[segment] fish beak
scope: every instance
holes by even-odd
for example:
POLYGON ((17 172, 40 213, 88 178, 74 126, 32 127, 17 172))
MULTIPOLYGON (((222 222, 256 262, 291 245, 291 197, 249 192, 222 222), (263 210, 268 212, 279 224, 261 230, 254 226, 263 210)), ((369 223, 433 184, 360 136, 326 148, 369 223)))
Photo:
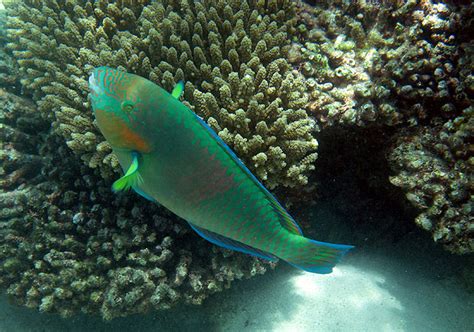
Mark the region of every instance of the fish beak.
POLYGON ((100 90, 99 84, 98 83, 94 72, 90 75, 89 80, 89 88, 91 92, 92 96, 96 96, 99 94, 100 90))

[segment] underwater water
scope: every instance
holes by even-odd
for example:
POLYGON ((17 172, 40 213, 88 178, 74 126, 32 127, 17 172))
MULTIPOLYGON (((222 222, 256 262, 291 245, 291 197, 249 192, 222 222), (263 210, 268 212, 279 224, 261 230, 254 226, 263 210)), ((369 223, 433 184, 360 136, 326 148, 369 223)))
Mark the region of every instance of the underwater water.
POLYGON ((159 0, 123 1, 101 0, 0 0, 0 331, 474 331, 474 19, 474 4, 470 1, 434 1, 159 0))

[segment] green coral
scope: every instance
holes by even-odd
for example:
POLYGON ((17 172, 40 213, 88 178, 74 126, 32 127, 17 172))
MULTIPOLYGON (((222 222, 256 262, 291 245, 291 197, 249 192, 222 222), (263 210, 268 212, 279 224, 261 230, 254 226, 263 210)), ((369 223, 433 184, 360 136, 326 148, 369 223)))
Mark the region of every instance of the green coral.
POLYGON ((474 202, 474 157, 470 140, 474 135, 474 108, 471 106, 463 111, 462 115, 446 122, 433 127, 422 127, 400 133, 396 144, 389 156, 389 160, 396 175, 390 177, 391 183, 405 190, 407 199, 421 212, 415 220, 418 225, 424 229, 431 232, 435 241, 443 244, 449 251, 461 254, 474 252, 474 223, 472 217, 474 202))
POLYGON ((54 0, 39 2, 29 0, 10 8, 8 23, 10 41, 8 45, 20 67, 24 89, 33 95, 43 116, 51 120, 57 132, 66 138, 68 146, 93 168, 98 167, 104 176, 111 176, 111 169, 118 169, 118 162, 111 154, 111 150, 94 125, 87 100, 87 78, 93 67, 107 65, 139 74, 170 90, 178 80, 186 80, 184 98, 195 111, 207 120, 214 130, 233 148, 251 170, 271 189, 279 185, 296 187, 305 185, 316 158, 317 142, 313 136, 318 127, 303 109, 307 102, 306 88, 303 77, 293 70, 285 58, 288 48, 288 36, 294 32, 294 4, 288 0, 255 1, 144 1, 129 5, 106 1, 68 1, 63 8, 54 0))
POLYGON ((42 119, 32 103, 0 89, 0 136, 2 144, 0 151, 0 289, 5 289, 14 302, 44 312, 57 312, 66 317, 79 312, 95 314, 99 313, 106 319, 154 310, 167 309, 179 303, 201 304, 209 295, 229 287, 233 281, 262 274, 273 264, 265 263, 249 256, 214 247, 188 230, 187 226, 165 209, 131 195, 114 195, 110 190, 111 183, 104 180, 95 172, 80 161, 66 146, 62 137, 52 134, 48 122, 42 119))

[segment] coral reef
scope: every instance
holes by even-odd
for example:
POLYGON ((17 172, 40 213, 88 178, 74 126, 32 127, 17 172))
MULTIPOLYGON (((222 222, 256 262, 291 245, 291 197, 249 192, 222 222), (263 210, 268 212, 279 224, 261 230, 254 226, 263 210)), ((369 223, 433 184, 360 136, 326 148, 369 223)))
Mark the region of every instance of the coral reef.
POLYGON ((191 232, 185 224, 163 208, 130 194, 116 196, 110 192, 110 183, 100 177, 97 172, 84 165, 66 146, 62 137, 52 134, 49 123, 42 119, 32 103, 0 90, 0 136, 1 140, 0 161, 0 288, 5 289, 14 302, 45 312, 57 312, 66 317, 78 312, 99 313, 106 319, 170 307, 178 303, 200 304, 207 296, 230 286, 232 281, 264 273, 272 264, 262 262, 255 258, 215 247, 191 232))
POLYGON ((391 183, 402 188, 409 200, 421 213, 416 220, 417 224, 432 232, 435 240, 443 243, 448 250, 460 254, 474 251, 472 244, 472 191, 465 181, 472 176, 472 161, 460 157, 460 153, 469 153, 469 141, 464 135, 470 131, 472 113, 469 108, 474 99, 474 43, 472 39, 474 6, 471 1, 463 3, 422 1, 351 2, 352 1, 317 1, 313 7, 299 2, 297 30, 304 42, 294 41, 288 53, 289 61, 306 76, 309 93, 308 111, 318 120, 324 131, 330 127, 338 129, 345 128, 364 127, 375 132, 391 133, 398 143, 387 146, 388 162, 397 175, 391 178, 391 183), (462 122, 462 129, 452 129, 462 122))
POLYGON ((469 34, 473 29, 472 14, 474 7, 471 3, 460 4, 423 1, 401 2, 380 2, 318 1, 312 7, 300 2, 298 6, 299 23, 297 30, 303 41, 294 40, 287 57, 307 78, 309 93, 308 109, 324 129, 320 137, 324 137, 329 126, 342 131, 341 125, 356 131, 353 126, 369 127, 373 138, 376 131, 394 134, 398 141, 389 153, 388 162, 397 175, 391 178, 392 183, 402 188, 411 202, 421 213, 415 222, 432 232, 435 240, 443 243, 448 250, 460 254, 472 252, 472 204, 470 188, 464 181, 472 176, 472 168, 467 160, 458 161, 460 150, 469 150, 468 140, 464 137, 470 125, 464 125, 462 130, 441 130, 442 124, 458 123, 473 116, 467 109, 474 99, 474 76, 472 70, 474 63, 474 44, 469 34), (454 158, 438 149, 454 149, 444 141, 457 142, 464 140, 454 158), (457 186, 468 196, 453 198, 450 192, 457 186), (417 170, 410 166, 418 157, 422 165, 417 170), (441 170, 450 174, 449 180, 440 177, 441 170), (432 189, 441 187, 443 192, 432 193, 432 189), (417 126, 424 129, 403 129, 417 126), (437 171, 433 173, 430 167, 436 167, 437 171), (429 155, 425 151, 437 151, 429 155))
POLYGON ((365 126, 370 125, 388 125, 424 123, 433 117, 443 116, 452 117, 460 114, 471 102, 474 94, 472 67, 473 62, 472 39, 468 32, 474 29, 472 18, 474 5, 459 5, 428 1, 365 1, 357 2, 341 1, 318 1, 314 8, 300 3, 299 10, 300 23, 298 29, 306 41, 303 46, 295 42, 289 54, 290 59, 308 79, 310 102, 309 108, 322 125, 330 126, 336 124, 365 126))
POLYGON ((44 117, 52 121, 56 131, 66 139, 68 146, 93 168, 98 167, 104 177, 110 176, 113 169, 118 169, 117 160, 110 154, 111 150, 94 125, 87 100, 87 77, 94 66, 107 65, 120 68, 148 78, 169 90, 179 79, 186 82, 184 98, 236 152, 253 172, 271 189, 279 186, 300 187, 308 183, 308 173, 314 169, 313 164, 317 157, 316 125, 303 108, 307 104, 306 88, 303 77, 297 72, 292 70, 285 57, 289 47, 288 35, 294 32, 294 4, 288 0, 256 1, 142 1, 131 4, 108 1, 69 1, 61 7, 56 0, 38 1, 28 0, 8 7, 8 46, 20 67, 23 89, 32 95, 44 117))
POLYGON ((435 241, 443 244, 449 251, 461 254, 474 252, 474 220, 473 216, 474 200, 474 155, 472 147, 472 139, 474 135, 474 107, 465 108, 461 116, 435 126, 425 126, 403 131, 399 134, 394 148, 389 155, 389 160, 393 169, 397 174, 389 178, 391 183, 402 188, 406 193, 407 199, 422 212, 415 219, 417 224, 426 230, 431 232, 435 241))

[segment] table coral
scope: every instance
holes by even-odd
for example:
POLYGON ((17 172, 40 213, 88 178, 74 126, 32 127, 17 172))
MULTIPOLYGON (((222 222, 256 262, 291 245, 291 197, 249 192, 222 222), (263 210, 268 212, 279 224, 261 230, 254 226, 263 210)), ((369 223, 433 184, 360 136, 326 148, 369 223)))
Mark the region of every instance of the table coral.
POLYGON ((106 319, 138 313, 169 308, 178 303, 200 304, 209 295, 229 287, 232 281, 264 273, 272 264, 262 262, 255 258, 215 247, 189 231, 188 226, 165 209, 131 194, 115 196, 110 190, 111 183, 104 180, 93 170, 86 166, 67 148, 62 137, 52 134, 48 122, 42 119, 32 103, 0 90, 0 136, 2 144, 0 154, 2 180, 0 182, 0 288, 5 289, 14 302, 45 312, 57 312, 66 317, 78 312, 99 313, 106 319))
POLYGON ((468 31, 473 31, 473 5, 456 5, 452 3, 434 3, 430 1, 384 2, 371 1, 353 2, 341 1, 318 1, 313 7, 300 4, 299 11, 300 24, 298 29, 305 39, 304 45, 295 42, 290 53, 290 59, 308 79, 310 108, 315 116, 326 126, 337 124, 365 126, 370 125, 396 125, 406 123, 412 125, 425 122, 433 117, 458 115, 472 100, 473 95, 472 52, 473 43, 468 31))
POLYGON ((389 156, 389 160, 396 175, 389 178, 392 184, 401 187, 406 193, 407 199, 421 211, 415 222, 424 229, 431 232, 435 241, 443 244, 449 251, 460 254, 474 252, 474 220, 473 216, 474 200, 474 156, 472 148, 472 137, 474 137, 474 107, 465 108, 461 116, 435 126, 428 126, 406 130, 401 132, 395 145, 389 156))
POLYGON ((211 126, 236 152, 250 169, 270 188, 278 186, 300 187, 308 183, 307 177, 317 157, 317 142, 313 135, 317 128, 314 120, 309 118, 304 108, 307 101, 306 88, 303 77, 297 72, 293 71, 285 58, 289 44, 288 35, 294 32, 294 4, 289 0, 251 1, 175 1, 120 3, 109 1, 68 1, 61 7, 56 0, 39 2, 29 0, 8 7, 8 46, 20 66, 23 89, 34 97, 43 116, 52 121, 55 128, 67 141, 68 146, 92 167, 99 167, 104 177, 110 176, 112 169, 118 170, 118 162, 111 154, 111 150, 94 125, 87 100, 87 77, 93 68, 102 65, 117 67, 148 78, 169 90, 180 80, 186 81, 184 98, 195 112, 206 119, 211 126))

